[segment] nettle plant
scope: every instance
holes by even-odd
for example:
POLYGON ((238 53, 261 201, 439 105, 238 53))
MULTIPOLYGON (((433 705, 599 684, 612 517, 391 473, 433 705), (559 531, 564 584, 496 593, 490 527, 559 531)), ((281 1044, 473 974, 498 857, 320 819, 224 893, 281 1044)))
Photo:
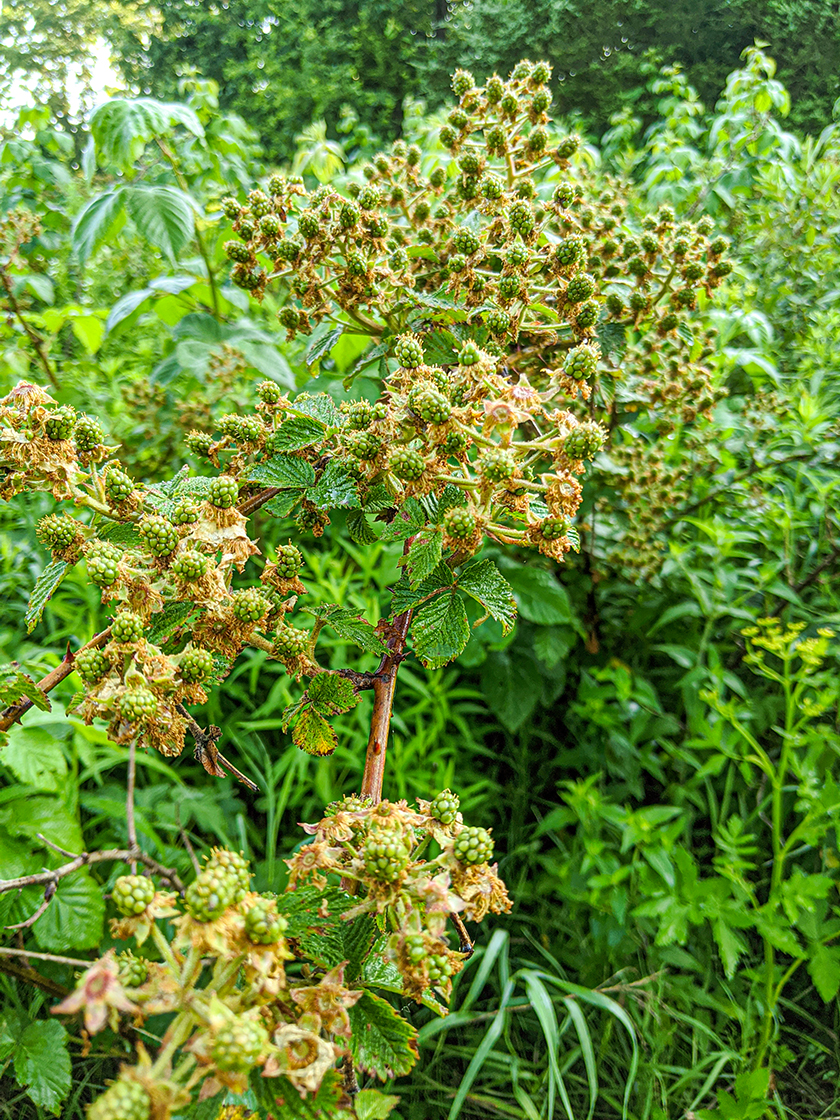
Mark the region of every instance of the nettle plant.
MULTIPOLYGON (((313 365, 349 339, 358 356, 352 373, 379 365, 378 397, 337 404, 328 393, 287 394, 271 380, 257 385, 255 407, 222 417, 215 432, 192 431, 185 444, 201 465, 154 484, 130 476, 96 418, 59 405, 39 386, 22 382, 0 404, 0 495, 48 491, 64 509, 41 519, 37 534, 52 556, 33 590, 27 620, 31 629, 69 568, 82 561, 101 594, 109 625, 36 685, 18 666, 7 673, 5 729, 74 670, 82 683, 69 708, 129 748, 126 851, 75 854, 60 868, 0 883, 0 892, 44 883, 43 913, 62 878, 88 864, 118 859, 134 866, 114 883, 112 935, 134 945, 92 963, 56 1012, 83 1012, 89 1034, 128 1015, 138 1029, 151 1016, 171 1016, 156 1056, 137 1043, 137 1058, 90 1108, 91 1119, 166 1117, 224 1089, 242 1092, 249 1081, 269 1113, 384 1116, 397 1100, 358 1086, 358 1070, 382 1078, 407 1072, 416 1058, 415 1029, 382 993, 397 993, 441 1012, 472 945, 465 924, 510 909, 488 832, 465 823, 449 790, 414 807, 381 799, 397 669, 410 650, 427 667, 456 659, 471 636, 468 612, 513 627, 514 594, 491 559, 477 557, 484 543, 536 551, 555 562, 580 544, 573 520, 581 502, 584 465, 613 436, 630 399, 662 434, 710 410, 714 397, 702 365, 704 346, 685 322, 700 290, 714 288, 727 269, 707 224, 677 225, 667 209, 630 232, 616 191, 584 202, 570 163, 579 141, 548 131, 548 64, 522 62, 506 82, 494 75, 481 90, 463 70, 452 79, 458 101, 439 137, 453 157, 437 159, 399 141, 343 190, 273 175, 263 188, 222 204, 236 236, 226 244, 234 281, 259 299, 272 287, 289 337, 314 332, 308 355, 313 365), (134 766, 139 748, 178 756, 189 736, 206 771, 245 779, 219 750, 217 728, 202 728, 190 713, 250 646, 282 664, 302 688, 283 720, 297 746, 316 755, 330 754, 338 741, 330 721, 372 688, 374 699, 362 787, 328 809, 292 860, 286 892, 255 894, 242 856, 215 848, 188 887, 139 847, 133 821, 134 766), (303 549, 290 541, 263 559, 248 520, 257 511, 278 518, 295 517, 299 536, 323 534, 336 510, 357 542, 402 542, 403 570, 386 615, 374 626, 339 601, 307 608, 303 549), (318 645, 325 631, 381 658, 374 672, 321 666, 318 645), (639 355, 638 368, 622 373, 609 355, 619 340, 639 355), (446 936, 450 921, 460 937, 455 951, 446 936)), ((640 488, 648 505, 657 493, 655 480, 640 488)))

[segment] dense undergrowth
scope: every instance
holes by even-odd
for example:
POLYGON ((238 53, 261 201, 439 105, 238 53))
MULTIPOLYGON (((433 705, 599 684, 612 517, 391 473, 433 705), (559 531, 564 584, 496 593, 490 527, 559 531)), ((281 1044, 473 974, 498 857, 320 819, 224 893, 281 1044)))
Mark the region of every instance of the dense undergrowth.
MULTIPOLYGON (((840 130, 804 138, 784 131, 787 97, 758 49, 730 79, 714 113, 700 113, 694 91, 674 72, 657 78, 660 118, 645 132, 625 113, 599 144, 577 144, 559 127, 551 143, 569 143, 563 176, 622 204, 614 229, 593 227, 589 267, 608 289, 612 262, 634 259, 647 217, 671 206, 675 226, 710 216, 735 266, 713 293, 700 290, 684 314, 688 358, 621 320, 631 297, 596 330, 603 355, 630 374, 603 381, 598 415, 611 438, 584 478, 580 552, 569 552, 557 576, 524 555, 498 559, 520 607, 515 632, 485 624, 454 664, 426 671, 413 659, 400 669, 387 797, 414 799, 457 787, 465 816, 492 828, 501 872, 517 905, 482 934, 445 1019, 416 1008, 421 1063, 394 1085, 400 1117, 585 1117, 666 1120, 830 1116, 837 1097, 840 960, 836 641, 840 427, 838 391, 840 130)), ((286 337, 276 320, 283 298, 270 292, 260 306, 230 282, 221 198, 246 193, 263 172, 255 140, 241 121, 217 113, 211 88, 197 83, 187 103, 99 109, 82 165, 47 118, 27 120, 2 151, 2 209, 34 211, 43 228, 1 272, 8 316, 0 334, 4 394, 20 377, 45 384, 60 403, 95 412, 133 470, 155 477, 187 461, 183 435, 252 406, 255 381, 269 377, 287 390, 328 390, 337 401, 376 395, 377 364, 344 383, 361 351, 353 334, 286 337)), ((296 696, 284 669, 253 649, 212 696, 201 719, 221 726, 227 753, 260 790, 208 775, 192 759, 138 755, 137 827, 142 847, 186 876, 192 846, 241 849, 252 862, 257 890, 280 890, 303 822, 361 783, 369 699, 338 719, 338 748, 326 759, 300 752, 281 729, 281 712, 296 696)), ((74 690, 56 689, 52 711, 29 713, 0 756, 0 863, 7 878, 51 860, 39 833, 71 851, 125 846, 125 749, 63 710, 74 690)), ((62 583, 36 629, 26 632, 28 594, 48 561, 33 529, 54 503, 13 498, 5 508, 2 543, 3 655, 37 678, 94 633, 99 597, 80 564, 62 583)), ((74 970, 44 961, 36 979, 0 956, 0 1117, 49 1114, 36 1052, 29 1067, 12 1055, 29 1024, 49 1023, 50 1043, 70 1050, 73 1083, 59 1114, 73 1118, 117 1071, 122 1040, 87 1043, 59 1031, 48 1010, 74 970)), ((337 513, 329 537, 306 540, 304 576, 313 603, 343 601, 374 622, 399 575, 400 545, 362 541, 337 513)), ((103 921, 84 898, 50 912, 51 929, 24 944, 82 957, 98 945, 103 921)), ((405 141, 422 145, 425 167, 458 175, 443 116, 411 118, 405 141)), ((310 186, 341 171, 315 143, 299 162, 310 186)), ((258 515, 269 545, 300 537, 294 521, 258 515)), ((27 907, 0 895, 0 919, 22 921, 27 907)), ((330 651, 338 666, 348 650, 340 637, 330 651)), ((364 186, 361 165, 346 169, 347 180, 364 186)))

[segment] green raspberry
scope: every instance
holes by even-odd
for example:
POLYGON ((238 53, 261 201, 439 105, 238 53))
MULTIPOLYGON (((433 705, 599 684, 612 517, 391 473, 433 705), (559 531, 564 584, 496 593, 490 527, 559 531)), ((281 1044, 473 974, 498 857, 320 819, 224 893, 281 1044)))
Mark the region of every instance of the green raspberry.
POLYGON ((243 623, 257 622, 265 616, 269 608, 269 604, 256 588, 239 589, 233 593, 233 603, 232 607, 233 613, 237 620, 243 623))
POLYGON ((246 1073, 258 1063, 268 1043, 268 1031, 259 1021, 238 1019, 221 1027, 217 1033, 212 1046, 211 1053, 212 1060, 220 1071, 246 1073))
POLYGON ((175 507, 172 513, 171 517, 173 524, 177 526, 195 523, 200 518, 200 509, 197 503, 193 499, 185 498, 180 501, 175 507))
POLYGON ((502 448, 491 448, 484 452, 478 461, 478 468, 482 476, 490 482, 499 483, 506 481, 513 477, 516 467, 515 456, 511 450, 502 448))
POLYGON ((457 253, 463 254, 469 256, 478 252, 481 243, 479 239, 471 229, 463 228, 457 231, 453 238, 453 245, 457 253))
POLYGON ((190 646, 183 652, 179 666, 179 672, 182 679, 187 682, 194 683, 202 683, 213 671, 213 658, 210 651, 199 647, 190 646))
POLYGON ((237 263, 248 264, 252 259, 252 254, 247 245, 238 240, 228 240, 223 245, 224 251, 228 259, 237 263))
POLYGON ((111 586, 118 579, 118 564, 121 557, 120 549, 107 542, 96 542, 86 554, 86 561, 89 575, 93 583, 101 587, 111 586))
POLYGON ((141 686, 130 689, 124 693, 119 702, 120 713, 123 718, 133 723, 148 723, 158 712, 158 701, 155 695, 147 688, 141 686))
POLYGON ((223 509, 234 507, 238 497, 238 485, 234 478, 227 476, 221 476, 212 479, 208 491, 208 499, 213 506, 223 509))
POLYGON ((594 347, 584 343, 568 352, 564 364, 563 370, 566 375, 576 380, 584 380, 590 378, 596 371, 598 359, 598 354, 594 347))
POLYGON ((135 875, 125 875, 117 878, 112 891, 112 899, 119 913, 125 916, 134 916, 143 912, 154 899, 155 891, 155 885, 153 881, 146 877, 135 875))
POLYGON ((74 667, 84 681, 88 683, 94 683, 102 678, 110 670, 110 662, 104 653, 99 648, 81 649, 74 657, 74 667))
POLYGON ((170 570, 181 579, 188 581, 195 581, 201 578, 208 570, 210 561, 208 557, 195 551, 185 551, 175 559, 170 570))
POLYGON ((443 424, 449 419, 452 410, 451 405, 446 396, 432 387, 417 386, 409 392, 408 401, 409 407, 425 422, 435 424, 443 424))
POLYGON ((117 612, 111 627, 113 641, 120 643, 138 642, 143 636, 144 624, 140 616, 129 610, 124 609, 117 612))
POLYGON ((146 1091, 138 1082, 124 1078, 115 1082, 87 1108, 87 1120, 149 1120, 151 1113, 151 1101, 146 1091))
POLYGON ((565 517, 550 517, 544 519, 539 525, 540 533, 543 538, 548 541, 561 539, 566 536, 571 526, 569 519, 565 517))
POLYGON ((466 541, 473 537, 476 531, 477 523, 475 516, 467 507, 456 507, 447 511, 444 517, 444 527, 447 535, 456 540, 466 541))
POLYGON ((453 850, 455 856, 462 864, 473 865, 485 863, 491 859, 493 854, 493 841, 487 830, 479 827, 464 827, 454 839, 453 850))
POLYGON ((569 303, 580 303, 586 300, 590 299, 595 290, 595 282, 593 277, 586 273, 582 273, 574 276, 569 282, 566 293, 566 298, 569 303))
POLYGON ((366 872, 374 878, 382 881, 391 882, 397 879, 410 861, 410 848, 400 833, 395 830, 378 829, 370 834, 365 843, 362 854, 366 872))
POLYGON ((63 516, 50 515, 41 519, 38 523, 36 531, 38 537, 45 546, 49 548, 52 553, 59 553, 71 547, 79 539, 80 523, 74 519, 63 516))
POLYGON ((417 451, 408 447, 398 447, 392 452, 389 463, 390 469, 396 477, 406 481, 416 481, 420 479, 425 471, 426 463, 421 454, 417 451))
POLYGON ((277 546, 275 564, 278 574, 285 579, 292 579, 297 576, 302 566, 303 560, 301 552, 292 543, 284 546, 277 546))
POLYGON ((98 420, 90 416, 83 414, 78 417, 75 428, 74 437, 76 448, 83 452, 91 451, 103 443, 104 439, 102 428, 98 420))
POLYGON ((211 922, 218 918, 229 906, 238 887, 237 877, 225 868, 215 867, 208 865, 186 889, 184 902, 188 912, 197 922, 211 922))
POLYGON ((433 817, 445 825, 451 824, 455 821, 460 804, 460 799, 448 789, 445 789, 434 798, 430 805, 430 812, 433 817))
POLYGON ((307 631, 284 624, 277 627, 272 651, 275 656, 282 660, 291 659, 301 655, 307 648, 309 641, 309 635, 307 631))
POLYGON ((55 441, 71 439, 76 423, 76 412, 71 406, 63 406, 50 413, 45 422, 45 432, 48 438, 55 441))
POLYGON ((210 870, 227 875, 232 881, 231 899, 234 904, 239 902, 250 889, 251 874, 248 860, 241 854, 217 847, 212 849, 211 855, 207 861, 205 871, 210 870))
POLYGON ((148 976, 148 965, 145 959, 137 957, 129 950, 118 955, 118 975, 120 983, 125 987, 130 988, 138 987, 145 983, 148 976))
POLYGON ((134 489, 134 483, 130 476, 117 467, 111 467, 106 473, 104 482, 106 494, 112 503, 117 504, 128 499, 134 489))
POLYGON ((423 364, 424 357, 422 345, 418 337, 409 334, 403 334, 397 338, 394 350, 394 354, 397 360, 403 368, 410 369, 416 368, 423 364))
POLYGON ((346 445, 349 452, 360 460, 369 461, 376 459, 382 450, 383 444, 381 437, 372 431, 349 432, 346 438, 346 445))
POLYGON ((154 555, 160 557, 168 555, 173 552, 179 542, 179 537, 176 527, 165 517, 158 515, 152 515, 143 519, 138 528, 138 533, 149 551, 154 555))
POLYGON ((253 943, 266 945, 278 942, 288 926, 286 918, 276 912, 276 903, 274 899, 261 898, 245 913, 245 926, 246 934, 253 943))

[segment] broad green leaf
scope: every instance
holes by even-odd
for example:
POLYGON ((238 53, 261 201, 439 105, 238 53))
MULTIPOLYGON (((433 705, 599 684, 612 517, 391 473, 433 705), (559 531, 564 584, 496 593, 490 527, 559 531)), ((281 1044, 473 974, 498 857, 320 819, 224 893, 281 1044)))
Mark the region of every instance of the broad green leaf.
POLYGON ((549 669, 553 668, 561 659, 565 658, 575 644, 577 635, 571 627, 554 626, 552 627, 540 627, 535 631, 533 648, 536 655, 549 669))
POLYGON ((59 740, 45 727, 17 724, 10 729, 8 742, 0 753, 0 765, 12 772, 21 784, 46 792, 57 792, 67 775, 67 763, 59 740))
POLYGON ((288 938, 300 939, 311 927, 322 928, 325 924, 342 925, 341 914, 356 904, 355 899, 345 891, 335 886, 324 889, 304 884, 277 896, 276 902, 278 910, 286 919, 289 924, 285 933, 288 938))
POLYGON ((424 528, 427 522, 426 514, 418 501, 413 498, 409 498, 398 508, 391 522, 387 523, 381 538, 383 542, 400 540, 404 540, 414 535, 424 528))
POLYGON ((46 695, 37 685, 30 676, 14 665, 0 665, 0 708, 4 708, 24 699, 30 699, 39 710, 49 711, 51 707, 50 701, 46 695))
POLYGON ((181 627, 187 626, 199 616, 200 610, 191 602, 176 602, 169 602, 161 611, 151 617, 151 624, 146 637, 149 642, 160 645, 181 627))
POLYGON ((454 574, 447 564, 441 563, 435 569, 430 576, 416 587, 412 587, 406 575, 403 575, 394 589, 391 607, 391 616, 400 614, 418 605, 431 596, 439 589, 452 587, 454 583, 454 574))
POLYGON ((290 455, 275 455, 271 459, 250 468, 246 475, 248 481, 257 482, 270 487, 289 488, 302 490, 315 484, 315 470, 306 460, 290 455))
POLYGON ((818 944, 812 947, 812 953, 808 961, 808 971, 822 1000, 827 1003, 833 1000, 840 989, 840 946, 835 945, 818 944))
POLYGON ((349 608, 340 608, 332 603, 319 608, 305 608, 303 609, 321 619, 342 638, 352 642, 368 652, 380 654, 386 651, 385 644, 369 622, 358 616, 356 612, 349 608))
POLYGON ((98 107, 91 116, 91 133, 98 153, 104 161, 129 174, 148 142, 156 137, 163 137, 178 123, 196 136, 203 136, 204 130, 194 110, 185 105, 163 103, 150 98, 113 98, 98 107))
POLYGON ((521 615, 529 621, 544 625, 554 625, 560 623, 568 623, 573 619, 568 596, 564 588, 560 585, 552 572, 540 568, 522 567, 509 570, 507 577, 515 595, 521 615))
POLYGON ((0 822, 12 836, 25 836, 37 844, 42 844, 37 838, 39 834, 65 850, 79 852, 83 851, 83 841, 77 815, 70 812, 57 796, 42 795, 22 797, 4 805, 0 810, 0 822))
POLYGON ((376 1089, 364 1089, 359 1092, 354 1101, 355 1114, 358 1120, 385 1120, 400 1102, 400 1097, 392 1095, 387 1095, 376 1089))
POLYGON ((327 427, 339 427, 342 422, 342 417, 332 397, 326 393, 302 393, 294 399, 292 411, 310 417, 319 421, 327 427))
POLYGON ((253 1079, 254 1088, 262 1105, 260 1115, 272 1116, 277 1120, 338 1120, 348 1116, 347 1112, 339 1107, 343 1095, 342 1073, 338 1070, 332 1069, 327 1071, 316 1093, 301 1096, 295 1085, 286 1077, 267 1078, 257 1077, 253 1079))
POLYGON ((467 644, 470 633, 464 602, 455 592, 441 595, 419 608, 413 622, 412 629, 413 644, 416 655, 427 668, 438 668, 454 660, 467 644))
POLYGON ((312 679, 307 689, 307 695, 316 711, 324 715, 334 715, 348 710, 356 705, 360 698, 356 693, 350 680, 334 672, 325 672, 319 674, 312 679))
POLYGON ((312 366, 331 350, 334 345, 339 341, 344 331, 344 326, 339 326, 313 339, 305 353, 305 362, 307 366, 312 366))
POLYGON ((283 422, 274 437, 274 448, 278 451, 291 451, 303 449, 321 441, 325 434, 325 425, 313 418, 305 416, 293 416, 283 422))
POLYGON ((67 1048, 68 1036, 66 1029, 56 1020, 38 1020, 29 1024, 16 1042, 14 1054, 14 1069, 17 1080, 23 1086, 34 1103, 57 1116, 61 1105, 71 1090, 71 1063, 67 1048))
POLYGON ((362 510, 350 510, 347 515, 346 524, 348 534, 355 543, 364 545, 373 543, 378 539, 367 518, 362 510))
POLYGON ((31 632, 40 620, 46 605, 62 581, 69 566, 67 562, 60 560, 53 560, 43 571, 37 580, 30 595, 24 619, 27 625, 27 634, 31 632))
POLYGON ((87 871, 83 870, 67 877, 59 882, 56 892, 46 911, 36 922, 33 927, 35 939, 41 948, 47 951, 65 953, 70 949, 80 950, 96 948, 102 938, 105 909, 102 889, 91 877, 87 871))
POLYGON ((411 583, 414 587, 429 577, 441 561, 442 549, 442 533, 433 530, 416 538, 411 544, 404 562, 411 583))
POLYGON ((90 356, 100 349, 104 336, 104 323, 98 315, 93 314, 73 315, 70 320, 70 326, 75 336, 90 356))
POLYGON ((175 188, 163 186, 124 187, 124 199, 126 211, 141 235, 153 245, 158 248, 174 263, 181 251, 192 239, 194 232, 194 211, 188 196, 175 188))
POLYGON ((481 669, 482 689, 491 709, 508 730, 517 731, 534 711, 541 697, 543 685, 542 677, 534 661, 526 654, 520 655, 515 649, 511 651, 491 651, 481 669))
POLYGON ((115 236, 119 229, 125 223, 125 215, 123 209, 123 189, 119 188, 100 195, 89 203, 76 217, 72 233, 72 247, 82 264, 104 243, 107 238, 115 236))
POLYGON ((356 508, 361 504, 356 483, 341 462, 332 458, 327 464, 316 486, 307 493, 307 497, 318 509, 327 510, 338 508, 356 508))
POLYGON ((356 1067, 367 1071, 380 1079, 407 1075, 417 1060, 417 1030, 399 1015, 389 1002, 366 990, 360 999, 349 1011, 352 1033, 349 1045, 356 1067))
POLYGON ((332 754, 337 744, 337 737, 335 731, 325 719, 317 712, 310 708, 303 711, 298 718, 292 733, 292 738, 295 744, 307 753, 318 756, 332 754))
POLYGON ((500 573, 493 562, 489 560, 482 560, 471 564, 462 571, 457 580, 458 587, 480 603, 486 612, 484 617, 491 616, 502 624, 504 633, 508 633, 514 625, 516 617, 516 604, 511 586, 500 573))

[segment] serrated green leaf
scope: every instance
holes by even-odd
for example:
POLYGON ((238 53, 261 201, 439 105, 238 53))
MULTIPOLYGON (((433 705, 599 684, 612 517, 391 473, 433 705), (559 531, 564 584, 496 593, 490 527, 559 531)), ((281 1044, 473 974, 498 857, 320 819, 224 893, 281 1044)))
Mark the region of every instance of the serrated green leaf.
POLYGON ((347 515, 346 524, 348 534, 355 543, 364 545, 374 543, 378 538, 362 510, 350 510, 347 515))
POLYGON ((426 668, 438 668, 455 659, 462 651, 469 640, 470 632, 465 606, 462 599, 454 592, 442 594, 419 608, 411 628, 414 651, 426 668))
POLYGON ((98 107, 91 116, 91 131, 96 149, 103 162, 111 163, 124 172, 130 172, 148 142, 154 138, 166 135, 174 125, 180 124, 196 136, 204 136, 204 130, 194 110, 188 106, 174 103, 163 103, 150 98, 112 98, 98 107))
POLYGON ((131 525, 117 522, 105 524, 98 527, 98 538, 126 548, 140 546, 141 540, 136 528, 131 525))
POLYGON ((48 697, 41 690, 30 676, 14 665, 7 664, 0 666, 0 709, 7 707, 24 699, 31 700, 36 707, 44 711, 48 711, 52 708, 48 697))
POLYGON ((818 944, 812 947, 812 951, 808 961, 808 972, 822 1000, 827 1003, 833 1000, 840 989, 840 946, 834 945, 818 944))
POLYGON ((289 491, 272 499, 262 507, 264 513, 272 517, 281 519, 288 517, 300 501, 301 495, 299 491, 289 491))
POLYGON ((46 792, 58 792, 67 774, 67 763, 59 740, 46 728, 30 725, 15 724, 10 730, 7 743, 0 752, 0 765, 12 772, 21 784, 46 792))
POLYGON ((413 587, 427 579, 440 563, 442 552, 442 533, 433 531, 418 537, 412 542, 404 561, 405 570, 413 587))
POLYGON ((38 847, 44 843, 38 839, 39 835, 66 850, 77 852, 83 851, 83 840, 77 815, 69 811, 56 796, 28 796, 16 799, 0 808, 0 822, 12 836, 26 836, 38 847))
POLYGON ((318 756, 323 756, 333 753, 337 744, 337 737, 335 731, 323 717, 311 707, 301 712, 293 729, 292 738, 295 744, 307 753, 318 756))
POLYGON ((391 541, 404 540, 414 535, 425 527, 427 520, 426 514, 418 501, 413 498, 409 498, 400 506, 391 522, 387 523, 381 538, 383 542, 391 541))
POLYGON ((125 223, 122 188, 99 195, 92 200, 79 214, 75 220, 72 233, 72 248, 82 264, 111 236, 116 233, 116 225, 125 223))
POLYGON ((306 691, 307 696, 315 710, 325 716, 332 715, 347 711, 358 704, 360 698, 356 693, 350 680, 335 672, 325 672, 313 677, 306 691))
POLYGON ((324 510, 339 508, 349 509, 359 507, 360 501, 356 483, 341 462, 332 458, 327 464, 316 486, 308 492, 307 497, 317 508, 324 510))
POLYGON ((367 652, 382 654, 386 652, 385 644, 376 632, 370 623, 360 617, 340 620, 329 621, 328 625, 342 638, 354 644, 367 652))
POLYGON ((347 960, 347 967, 345 971, 345 980, 348 984, 360 977, 363 965, 370 951, 380 932, 376 919, 371 915, 363 914, 351 921, 342 923, 343 943, 341 960, 347 960))
POLYGON ((40 620, 47 603, 62 581, 69 566, 64 560, 54 560, 46 567, 38 578, 31 593, 24 619, 27 625, 27 634, 31 632, 40 620))
POLYGON ((153 644, 160 645, 180 627, 187 626, 197 618, 201 612, 192 602, 170 602, 159 612, 152 616, 150 628, 146 639, 153 644))
POLYGON ((543 625, 554 625, 560 623, 569 623, 572 619, 571 607, 567 593, 552 573, 543 569, 522 567, 509 571, 507 577, 516 598, 521 615, 529 621, 543 625))
POLYGON ((542 693, 543 682, 537 666, 529 656, 517 656, 515 652, 501 651, 491 651, 481 669, 482 689, 490 707, 505 728, 511 731, 517 731, 536 708, 542 693))
POLYGON ((315 483, 315 471, 311 464, 301 458, 291 455, 276 455, 269 460, 251 467, 247 474, 247 480, 268 486, 284 488, 304 489, 315 483))
POLYGON ((126 187, 123 191, 125 209, 141 236, 158 248, 174 263, 182 250, 191 240, 194 234, 194 211, 188 196, 173 187, 156 186, 126 187))
POLYGON ((385 1120, 398 1105, 401 1099, 397 1096, 385 1094, 376 1089, 364 1089, 359 1092, 354 1100, 354 1107, 357 1120, 385 1120))
POLYGON ((277 910, 286 918, 288 924, 285 934, 288 938, 299 939, 311 928, 322 929, 331 924, 338 925, 341 921, 341 915, 348 909, 357 904, 357 900, 347 892, 338 887, 329 887, 325 889, 303 884, 276 897, 277 910))
POLYGON ((16 1078, 35 1104, 57 1115, 61 1104, 68 1095, 72 1086, 70 1057, 67 1049, 68 1032, 57 1020, 38 1020, 28 1025, 16 1042, 13 1061, 16 1078))
POLYGON ((349 1045, 356 1067, 367 1071, 380 1079, 406 1075, 412 1068, 418 1057, 416 1028, 403 1019, 387 1000, 365 990, 362 997, 349 1011, 352 1033, 349 1045))
POLYGON ((271 1115, 277 1120, 336 1120, 347 1113, 339 1107, 344 1092, 341 1072, 333 1069, 327 1071, 316 1093, 301 1096, 294 1084, 283 1076, 272 1078, 254 1077, 253 1084, 266 1115, 271 1115))
POLYGON ((65 953, 71 948, 79 950, 96 948, 102 938, 105 910, 102 889, 91 877, 86 869, 67 877, 59 882, 55 895, 44 913, 34 924, 33 931, 36 942, 45 951, 65 953))
POLYGON ((304 359, 307 366, 312 366, 331 350, 334 345, 339 341, 344 331, 344 326, 339 326, 318 337, 314 338, 306 350, 304 359))
POLYGON ((327 427, 332 428, 341 426, 343 419, 332 397, 327 393, 301 393, 294 401, 291 407, 292 412, 311 417, 319 421, 327 427))
POLYGON ((273 445, 276 451, 290 451, 303 449, 319 442, 324 438, 326 427, 318 420, 309 416, 289 416, 274 434, 273 445))
POLYGON ((500 573, 493 562, 489 560, 482 560, 471 564, 462 571, 457 581, 459 588, 482 605, 486 613, 484 617, 491 616, 502 624, 504 633, 508 633, 514 625, 516 618, 516 603, 511 586, 500 573))
POLYGON ((412 587, 406 575, 402 576, 393 593, 390 613, 392 617, 413 608, 431 596, 437 591, 454 585, 454 574, 447 564, 441 563, 435 569, 430 576, 416 587, 412 587))

